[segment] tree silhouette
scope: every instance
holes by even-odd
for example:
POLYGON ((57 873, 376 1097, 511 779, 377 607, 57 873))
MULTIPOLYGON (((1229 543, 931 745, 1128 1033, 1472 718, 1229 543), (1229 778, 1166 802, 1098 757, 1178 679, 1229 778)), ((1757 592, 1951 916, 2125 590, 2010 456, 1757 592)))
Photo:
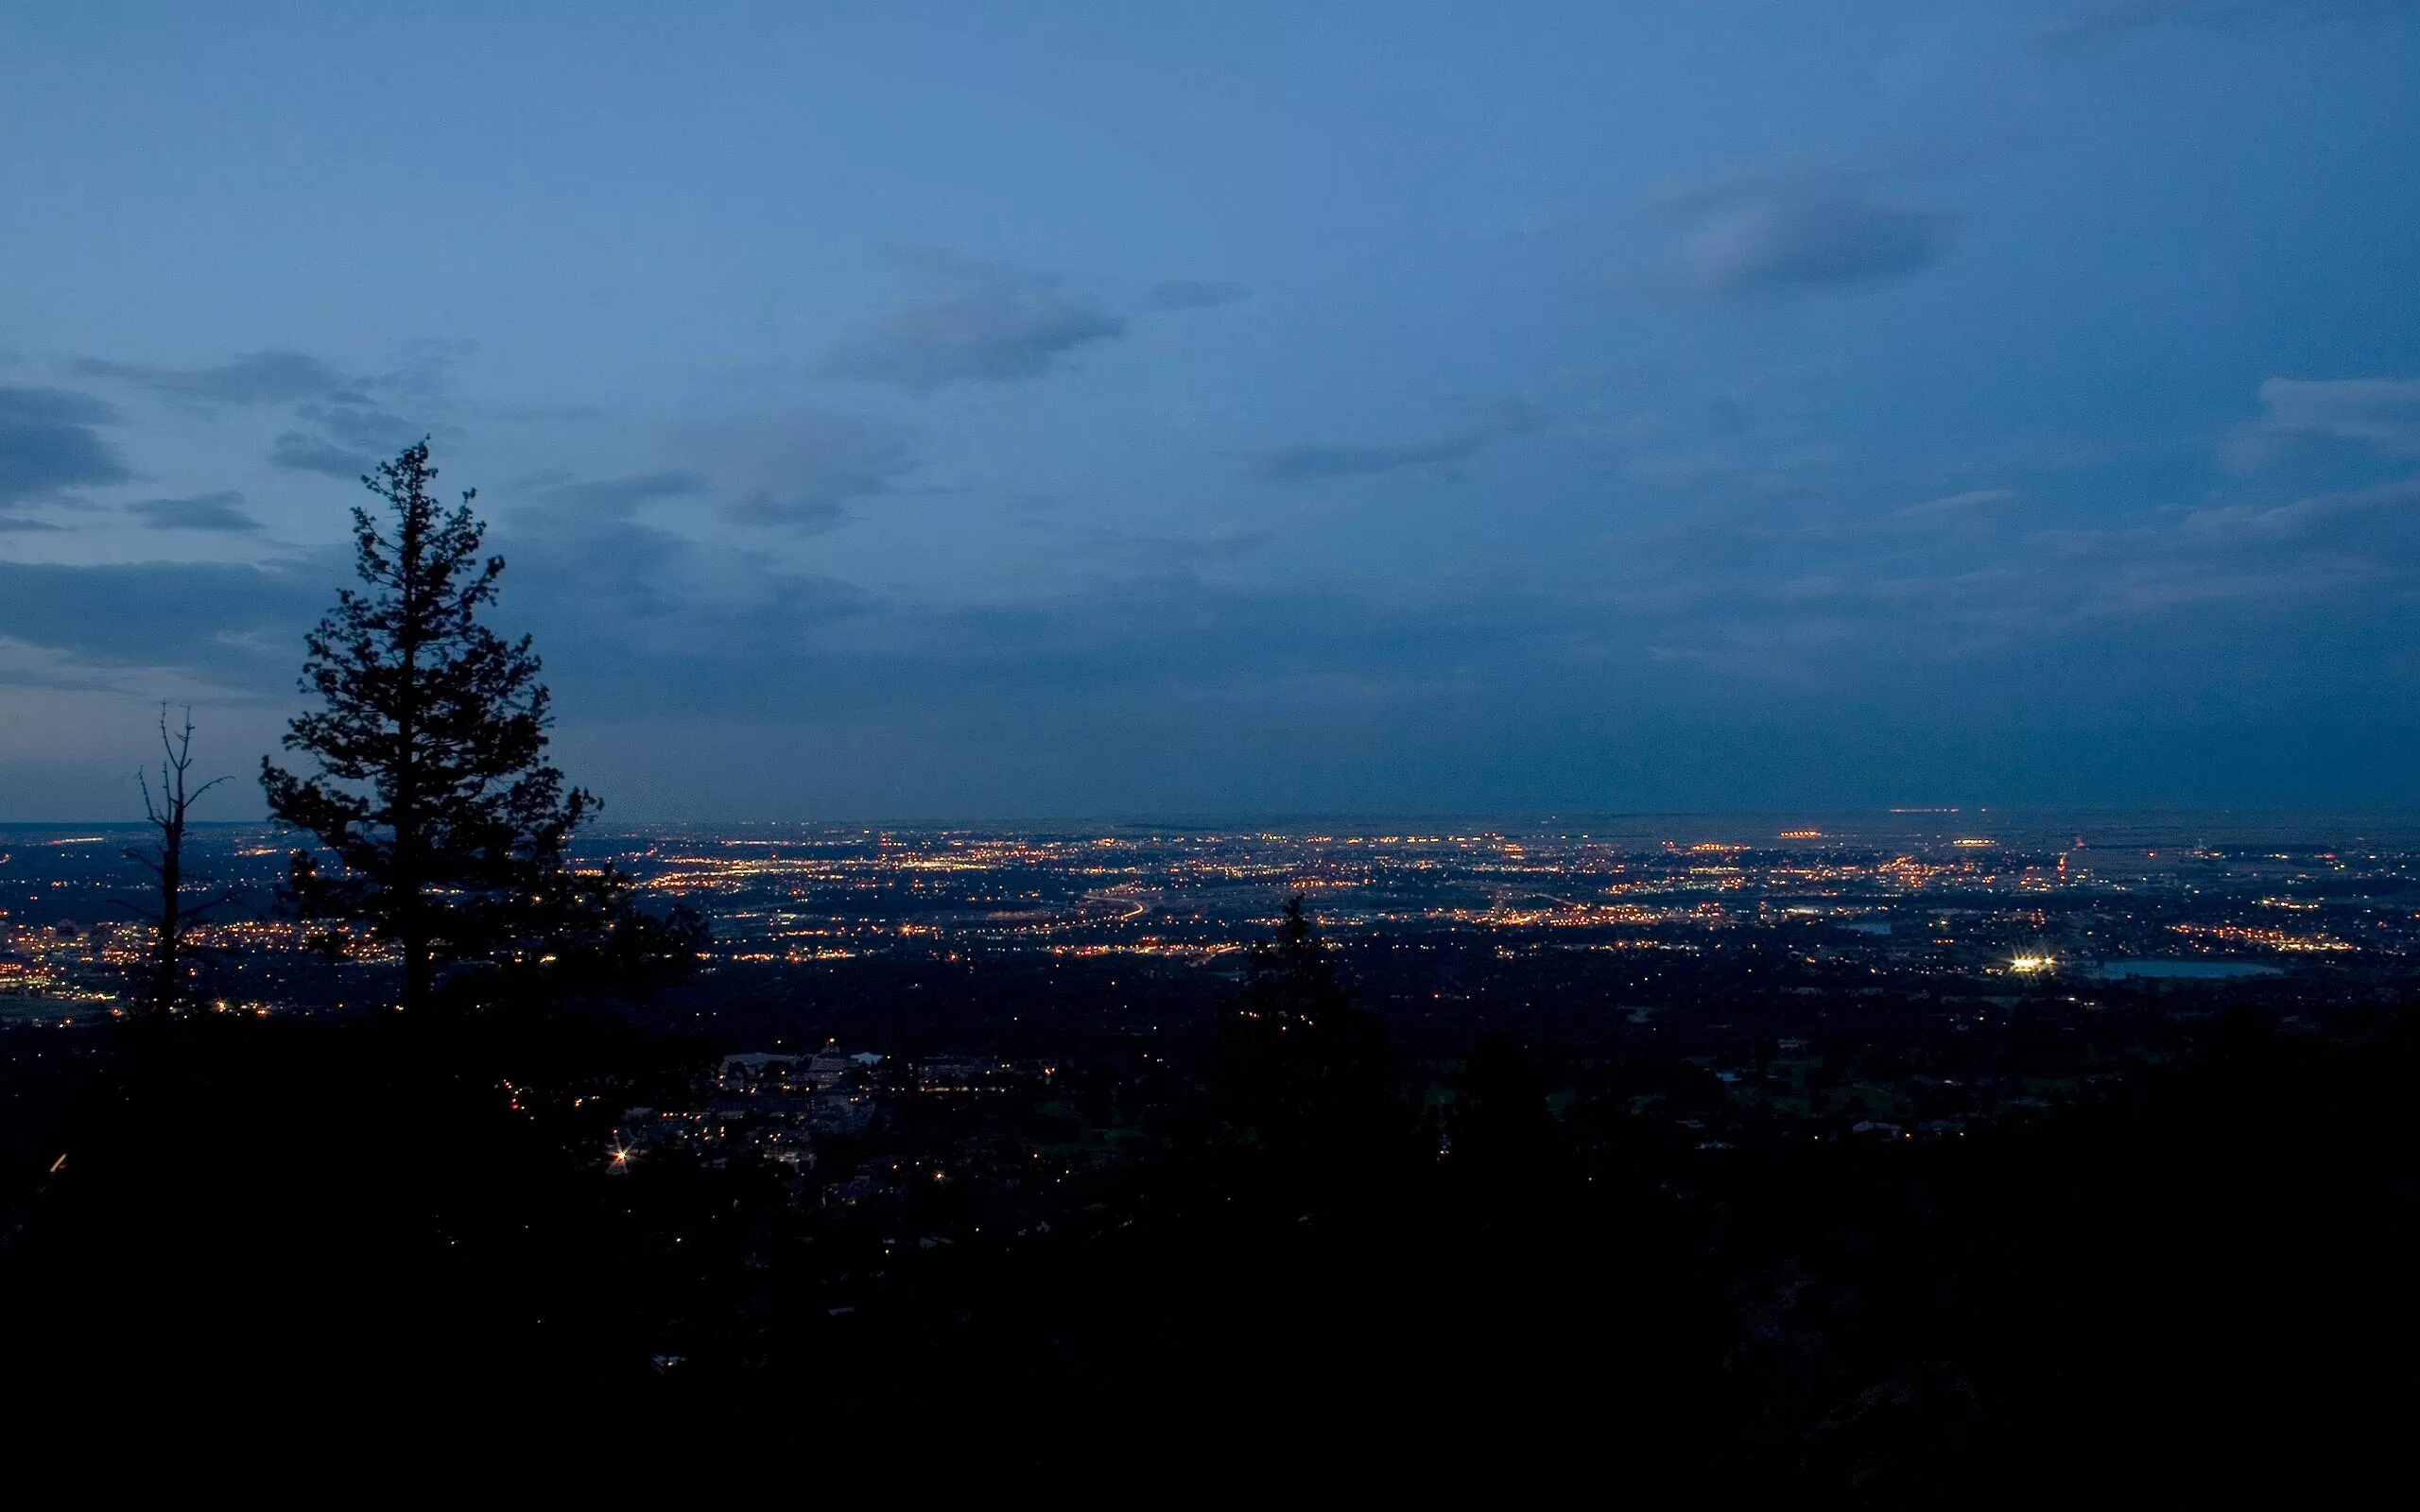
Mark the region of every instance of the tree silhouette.
POLYGON ((369 591, 341 590, 338 605, 311 633, 301 686, 323 705, 292 720, 283 745, 314 760, 319 773, 302 778, 264 757, 262 782, 272 816, 315 835, 336 869, 306 850, 293 855, 289 892, 306 917, 364 922, 404 954, 403 1008, 425 1006, 441 963, 491 954, 562 889, 567 837, 595 812, 595 800, 544 762, 550 702, 529 638, 508 643, 479 621, 493 600, 504 558, 480 555, 484 528, 471 510, 472 490, 449 512, 429 492, 436 474, 424 438, 362 480, 387 507, 354 509, 357 573, 369 591))
POLYGON ((1255 941, 1252 949, 1249 979, 1253 1009, 1275 1017, 1281 1026, 1290 1028, 1300 1022, 1315 1029, 1318 1019, 1347 1005, 1326 941, 1321 937, 1301 893, 1290 895, 1282 909, 1274 939, 1255 941))
POLYGON ((1273 937, 1253 945, 1242 1000, 1221 1017, 1221 1038, 1237 1112, 1263 1144, 1295 1153, 1314 1148, 1332 1155, 1361 1139, 1381 1090, 1385 1038, 1375 1017, 1355 1006, 1339 976, 1330 951, 1298 893, 1286 902, 1273 937))
POLYGON ((191 804, 214 787, 232 779, 221 776, 190 787, 191 743, 195 730, 189 705, 183 711, 182 728, 172 732, 166 721, 167 704, 162 703, 158 725, 164 751, 156 798, 147 775, 138 770, 147 820, 158 832, 158 838, 147 847, 129 847, 125 854, 152 872, 157 882, 156 905, 145 911, 156 919, 153 948, 142 972, 147 1004, 153 1011, 171 1011, 184 994, 188 933, 213 909, 233 896, 225 892, 198 902, 187 902, 184 889, 193 885, 207 885, 212 879, 189 874, 185 869, 183 850, 191 804))

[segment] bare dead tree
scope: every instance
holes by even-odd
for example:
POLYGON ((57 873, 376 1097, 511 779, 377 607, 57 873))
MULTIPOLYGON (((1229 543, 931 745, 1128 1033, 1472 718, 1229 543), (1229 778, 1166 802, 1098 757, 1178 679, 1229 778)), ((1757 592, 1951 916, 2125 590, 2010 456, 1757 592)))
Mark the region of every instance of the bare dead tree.
POLYGON ((155 918, 155 938, 151 956, 143 972, 148 1006, 160 1012, 172 1011, 184 993, 189 933, 212 910, 233 897, 226 891, 195 902, 187 897, 188 888, 209 886, 214 879, 187 873, 183 859, 191 805, 212 788, 231 779, 225 775, 190 786, 191 744, 195 730, 189 705, 182 710, 182 727, 172 731, 167 722, 167 704, 163 701, 159 722, 164 753, 156 796, 147 775, 137 770, 148 822, 158 831, 158 838, 147 846, 127 848, 126 854, 150 871, 158 881, 155 908, 135 910, 155 918))

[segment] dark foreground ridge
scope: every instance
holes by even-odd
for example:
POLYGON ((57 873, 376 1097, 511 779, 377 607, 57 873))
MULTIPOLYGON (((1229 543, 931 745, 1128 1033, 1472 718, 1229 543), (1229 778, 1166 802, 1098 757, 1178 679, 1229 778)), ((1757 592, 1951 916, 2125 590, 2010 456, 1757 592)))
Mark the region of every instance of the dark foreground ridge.
MULTIPOLYGON (((1456 1056, 1408 1052, 1304 916, 1288 915, 1231 988, 1172 997, 1149 1042, 1080 1032, 1025 1055, 727 1055, 667 1010, 527 1005, 326 1017, 208 1013, 8 1035, 6 1270, 11 1479, 27 1505, 402 1502, 632 1506, 803 1493, 900 1506, 1040 1494, 1066 1503, 1478 1504, 1556 1496, 1859 1508, 2099 1502, 2331 1504, 2394 1463, 2412 1369, 2415 1135, 2403 1110, 2420 1061, 2410 1002, 2288 1013, 2171 988, 2100 1013, 2085 1058, 2127 1069, 1955 1121, 1739 1112, 1734 1088, 1629 1029, 1521 1040, 1482 1030, 1456 1056)), ((1874 1074, 1884 1057, 1973 1074, 1974 1047, 1869 1000, 1799 997, 1792 1008, 1874 1074)), ((2030 1054, 2014 1035, 1987 1055, 2012 1066, 2030 1054)))

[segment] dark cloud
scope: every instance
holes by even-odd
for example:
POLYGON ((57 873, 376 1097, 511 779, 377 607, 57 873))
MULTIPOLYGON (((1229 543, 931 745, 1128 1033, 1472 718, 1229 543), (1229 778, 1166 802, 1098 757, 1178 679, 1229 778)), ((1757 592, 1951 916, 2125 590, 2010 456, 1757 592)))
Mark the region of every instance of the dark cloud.
POLYGON ((235 533, 254 532, 262 528, 259 522, 242 510, 243 494, 233 490, 185 497, 149 499, 130 503, 125 507, 149 528, 158 529, 235 533))
POLYGON ((146 562, 79 566, 0 561, 0 636, 63 654, 62 681, 77 664, 91 668, 93 685, 113 686, 111 670, 135 666, 179 668, 233 687, 267 694, 290 686, 302 661, 303 632, 333 599, 339 568, 289 562, 259 566, 223 563, 146 562))
POLYGON ((0 386, 0 511, 20 504, 48 499, 65 489, 127 481, 132 476, 112 445, 95 427, 112 422, 116 417, 111 406, 88 395, 58 388, 0 386))
POLYGON ((1124 320, 1067 293, 1060 277, 970 262, 943 253, 913 250, 898 258, 923 295, 847 335, 827 352, 816 369, 823 376, 884 384, 919 396, 954 383, 1016 383, 1041 378, 1079 348, 1119 337, 1124 320))
POLYGON ((1802 185, 1703 197, 1692 207, 1696 223, 1681 247, 1683 271, 1692 285, 1704 292, 1728 296, 1771 291, 1867 288, 1909 277, 1946 257, 1951 243, 1952 220, 1943 212, 1887 202, 1857 187, 1802 185))
POLYGON ((1173 312, 1212 308, 1249 300, 1252 291, 1242 284, 1221 281, 1177 279, 1163 282, 1151 289, 1145 298, 1145 305, 1150 310, 1173 312))
POLYGON ((1260 455, 1253 471, 1265 481, 1297 483, 1372 475, 1414 469, 1432 469, 1447 471, 1502 440, 1532 429, 1537 420, 1530 407, 1514 400, 1507 403, 1486 421, 1458 432, 1422 441, 1374 445, 1337 444, 1300 444, 1276 449, 1260 455))
POLYGON ((203 368, 179 369, 89 358, 73 361, 70 368, 82 374, 127 383, 181 402, 196 404, 271 404, 318 399, 354 386, 356 381, 343 376, 316 357, 291 351, 264 350, 203 368))

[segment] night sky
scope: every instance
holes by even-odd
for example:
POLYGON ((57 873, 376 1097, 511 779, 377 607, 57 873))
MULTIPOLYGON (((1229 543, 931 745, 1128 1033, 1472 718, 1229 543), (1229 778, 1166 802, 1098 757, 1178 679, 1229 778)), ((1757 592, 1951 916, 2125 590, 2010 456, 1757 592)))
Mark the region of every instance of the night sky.
MULTIPOLYGON (((1210 5, 477 6, 11 6, 0 23, 0 819, 140 816, 133 782, 161 697, 193 701, 203 768, 250 774, 293 708, 302 633, 347 579, 355 475, 426 432, 448 488, 474 487, 509 569, 496 624, 535 633, 559 710, 558 756, 620 818, 1002 818, 1089 815, 1828 809, 1883 802, 2411 810, 2420 793, 2420 7, 2385 1, 1270 6, 1210 5)), ((219 818, 261 812, 250 778, 212 797, 219 818)))

